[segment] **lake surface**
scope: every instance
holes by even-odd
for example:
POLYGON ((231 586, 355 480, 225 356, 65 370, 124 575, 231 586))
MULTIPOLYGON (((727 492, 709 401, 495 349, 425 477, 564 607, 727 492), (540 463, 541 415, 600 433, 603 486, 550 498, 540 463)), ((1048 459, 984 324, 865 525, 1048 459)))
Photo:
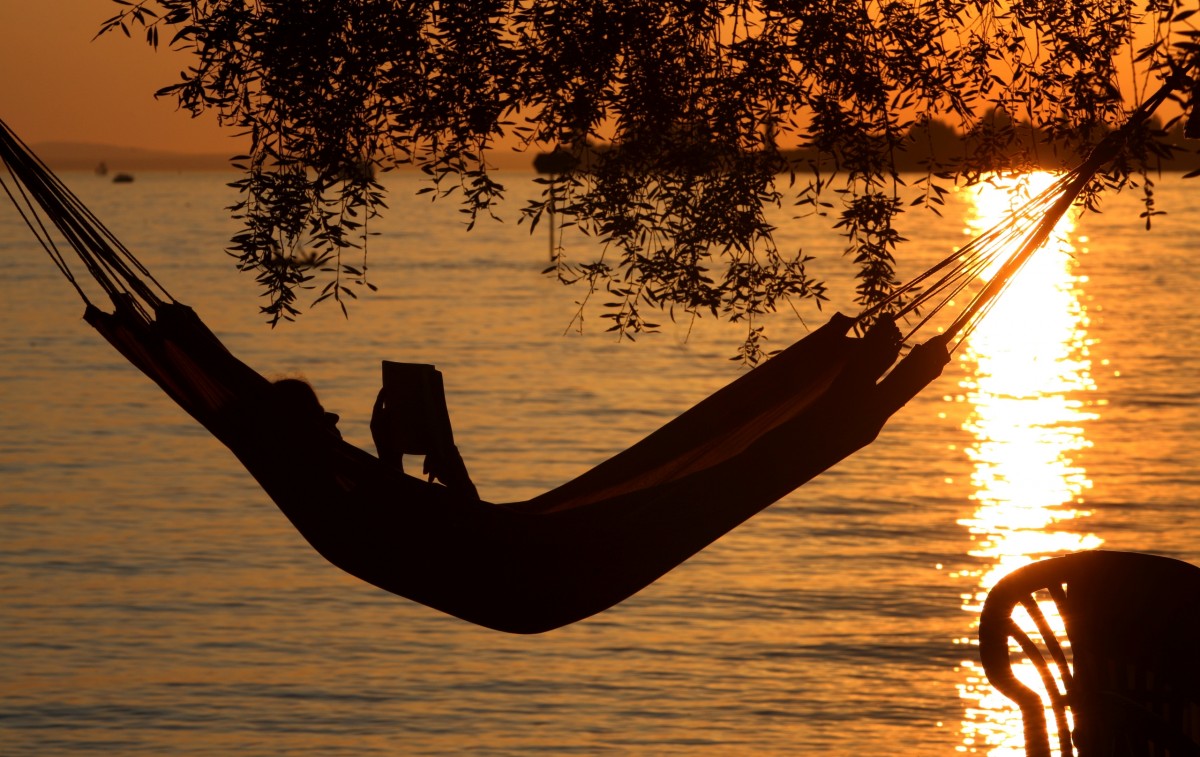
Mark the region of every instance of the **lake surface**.
MULTIPOLYGON (((1155 231, 1143 231, 1134 195, 1109 198, 1103 214, 1081 218, 972 336, 940 380, 896 416, 876 443, 776 504, 633 598, 594 618, 545 635, 521 638, 480 629, 358 582, 322 561, 232 457, 81 321, 82 305, 6 204, 0 211, 0 742, 3 755, 566 754, 595 755, 1020 755, 1018 716, 982 682, 973 644, 979 604, 997 577, 1036 557, 1092 546, 1154 552, 1200 563, 1200 394, 1196 184, 1167 177, 1158 184, 1155 231)), ((372 450, 367 425, 383 359, 436 363, 444 374, 457 440, 485 499, 515 501, 554 487, 627 446, 736 376, 739 329, 705 321, 618 345, 591 309, 582 336, 568 329, 581 293, 542 278, 548 240, 514 223, 525 177, 517 174, 507 222, 465 232, 454 204, 415 198, 413 177, 392 178, 391 210, 371 243, 371 277, 381 291, 352 304, 349 321, 327 304, 274 331, 260 320, 255 285, 221 253, 232 231, 226 175, 144 174, 124 186, 85 173, 66 180, 179 299, 192 305, 234 352, 269 377, 304 376, 314 384, 351 441, 372 450)), ((916 211, 906 219, 905 277, 954 248, 995 209, 996 198, 960 192, 938 217, 916 211)), ((840 238, 820 219, 785 222, 780 243, 818 256, 812 270, 839 287, 826 313, 801 311, 811 327, 837 307, 852 313, 840 238)), ((793 313, 770 322, 773 344, 781 347, 807 330, 793 313)))

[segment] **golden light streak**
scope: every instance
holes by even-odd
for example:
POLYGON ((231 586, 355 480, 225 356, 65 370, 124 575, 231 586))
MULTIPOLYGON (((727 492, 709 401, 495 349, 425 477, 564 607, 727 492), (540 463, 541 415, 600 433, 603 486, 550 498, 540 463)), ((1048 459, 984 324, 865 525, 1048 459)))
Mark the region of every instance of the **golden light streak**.
MULTIPOLYGON (((1077 520, 1087 516, 1083 496, 1091 484, 1085 469, 1074 460, 1077 452, 1091 446, 1084 429, 1097 415, 1084 396, 1095 389, 1089 353, 1088 317, 1080 296, 1086 279, 1076 274, 1073 217, 1063 218, 1046 247, 1035 254, 965 343, 960 359, 967 369, 960 396, 946 399, 968 403, 969 413, 963 427, 973 438, 965 453, 971 462, 974 511, 958 522, 971 534, 970 556, 983 559, 988 567, 971 576, 975 588, 963 596, 963 609, 972 615, 972 641, 982 603, 991 587, 1007 573, 1047 555, 1097 547, 1102 541, 1094 535, 1078 531, 1077 520)), ((959 689, 965 704, 960 751, 1002 757, 1024 755, 1022 723, 1018 708, 989 685, 976 660, 962 663, 965 678, 959 689)), ((968 233, 977 233, 1000 221, 1010 208, 1049 185, 1055 177, 1047 172, 1015 177, 998 177, 975 188, 968 233)), ((1025 664, 1014 672, 1035 691, 1042 688, 1033 666, 1025 664)), ((1042 607, 1053 625, 1062 625, 1052 604, 1042 607)), ((1026 618, 1021 627, 1032 630, 1034 624, 1026 618)))

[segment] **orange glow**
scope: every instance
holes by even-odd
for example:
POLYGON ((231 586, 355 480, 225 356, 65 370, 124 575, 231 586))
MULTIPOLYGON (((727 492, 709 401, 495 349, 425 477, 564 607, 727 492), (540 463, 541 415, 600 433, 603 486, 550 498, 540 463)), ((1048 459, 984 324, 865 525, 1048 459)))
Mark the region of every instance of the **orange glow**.
MULTIPOLYGON (((243 142, 217 126, 214 116, 194 119, 168 98, 155 99, 156 90, 179 80, 179 72, 193 62, 189 54, 168 50, 166 43, 155 53, 141 38, 127 39, 119 33, 94 39, 102 21, 121 9, 109 0, 55 0, 51 2, 0 2, 0 71, 0 116, 32 145, 50 142, 100 143, 188 153, 234 154, 243 142)), ((131 31, 132 35, 144 34, 139 28, 131 31)))
MULTIPOLYGON (((966 370, 959 401, 969 403, 969 413, 963 427, 974 439, 965 452, 972 463, 974 512, 959 521, 971 535, 970 555, 984 560, 990 566, 974 576, 975 589, 963 597, 963 608, 972 615, 972 630, 987 593, 1003 575, 1046 555, 1099 547, 1101 538, 1078 530, 1077 520, 1087 516, 1082 495, 1092 486, 1086 471, 1072 457, 1091 444, 1085 433, 1087 424, 1099 417, 1083 395, 1095 390, 1089 354, 1088 317, 1080 297, 1087 280, 1075 273, 1072 217, 1062 219, 1053 238, 1029 262, 964 345, 960 359, 966 370)), ((964 750, 1000 757, 1024 754, 1021 715, 1015 705, 991 688, 976 661, 962 663, 966 678, 959 691, 967 706, 962 726, 964 750)), ((999 221, 1013 204, 1051 184, 1054 176, 1043 173, 1023 177, 997 179, 976 189, 968 232, 977 233, 999 221)), ((1042 690, 1032 665, 1015 668, 1018 676, 1036 690, 1042 690)), ((1043 608, 1052 624, 1061 624, 1052 603, 1043 608)), ((1021 627, 1034 630, 1031 621, 1021 627)))

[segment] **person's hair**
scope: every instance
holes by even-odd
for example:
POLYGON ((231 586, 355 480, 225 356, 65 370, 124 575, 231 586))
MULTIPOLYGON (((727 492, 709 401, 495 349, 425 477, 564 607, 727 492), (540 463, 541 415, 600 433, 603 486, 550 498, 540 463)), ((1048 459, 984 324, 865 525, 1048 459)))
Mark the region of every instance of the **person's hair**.
POLYGON ((287 405, 309 411, 318 416, 324 414, 325 410, 312 386, 304 380, 295 378, 284 378, 273 382, 274 390, 278 399, 287 405))

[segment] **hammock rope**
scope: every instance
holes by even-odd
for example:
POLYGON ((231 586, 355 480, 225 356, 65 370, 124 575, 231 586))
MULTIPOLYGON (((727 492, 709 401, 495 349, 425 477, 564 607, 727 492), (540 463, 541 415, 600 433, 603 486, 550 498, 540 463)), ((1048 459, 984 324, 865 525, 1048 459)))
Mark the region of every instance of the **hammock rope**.
POLYGON ((284 398, 272 383, 232 355, 191 309, 176 300, 1 120, 0 156, 16 187, 0 182, 40 244, 86 303, 85 319, 125 357, 230 449, 310 544, 337 567, 377 587, 482 626, 519 634, 545 631, 594 615, 633 595, 744 521, 873 441, 890 417, 941 373, 953 338, 961 338, 984 314, 1107 159, 1100 151, 1008 219, 901 288, 893 299, 859 316, 876 322, 860 337, 849 336, 856 319, 840 315, 630 447, 572 480, 525 502, 491 503, 460 490, 414 477, 332 434, 320 411, 313 414, 284 398), (999 259, 1006 262, 946 331, 899 354, 916 332, 999 259), (114 305, 111 314, 92 303, 48 229, 53 226, 114 305), (917 327, 902 336, 892 318, 923 313, 917 327))
POLYGON ((124 245, 12 130, 4 121, 0 120, 0 159, 14 178, 15 191, 0 176, 0 184, 25 223, 61 272, 74 287, 86 304, 92 304, 42 219, 49 218, 66 243, 79 259, 92 279, 101 287, 113 302, 125 301, 147 316, 165 302, 175 301, 153 275, 124 245))
POLYGON ((963 310, 943 332, 947 338, 959 337, 960 344, 1007 289, 1031 257, 1044 246, 1058 224, 1100 170, 1118 155, 1129 134, 1144 124, 1175 90, 1188 83, 1187 69, 1181 69, 1167 79, 1155 93, 1129 114, 1124 124, 1104 137, 1079 166, 1057 178, 1052 184, 953 253, 900 287, 883 302, 868 311, 867 315, 886 310, 909 295, 914 295, 893 313, 899 318, 926 311, 906 336, 906 340, 928 323, 960 292, 983 278, 982 274, 1002 259, 1002 264, 963 310))

